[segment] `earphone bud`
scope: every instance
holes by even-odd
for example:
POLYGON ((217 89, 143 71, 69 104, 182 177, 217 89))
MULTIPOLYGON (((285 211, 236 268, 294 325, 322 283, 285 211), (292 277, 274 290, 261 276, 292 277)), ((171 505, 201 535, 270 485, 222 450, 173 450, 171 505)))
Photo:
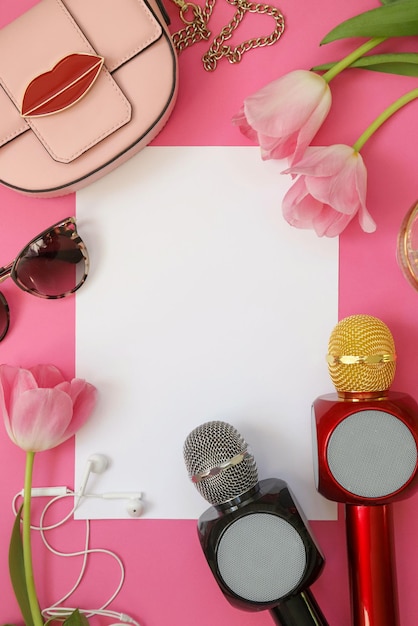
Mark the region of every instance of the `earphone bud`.
MULTIPOLYGON (((120 567, 120 578, 116 589, 108 600, 98 609, 85 609, 79 608, 80 614, 90 617, 99 616, 117 620, 113 626, 140 626, 139 622, 124 613, 118 613, 106 608, 118 594, 122 587, 125 577, 125 569, 122 561, 117 554, 107 549, 89 547, 90 533, 90 517, 85 518, 86 529, 84 549, 76 552, 61 552, 52 547, 46 537, 46 531, 60 527, 72 517, 82 498, 118 499, 124 501, 126 514, 133 518, 139 518, 143 511, 142 492, 110 492, 98 494, 86 493, 87 485, 91 473, 102 474, 110 465, 108 458, 102 454, 94 454, 88 457, 82 478, 81 485, 77 490, 64 486, 32 487, 31 492, 32 497, 49 497, 49 501, 43 508, 38 526, 31 525, 31 530, 39 531, 42 540, 47 549, 56 556, 67 557, 78 557, 83 556, 81 568, 77 581, 66 595, 49 607, 42 610, 42 616, 48 618, 46 622, 55 621, 63 621, 73 610, 59 605, 64 601, 68 599, 78 588, 85 574, 88 556, 93 553, 100 553, 105 554, 113 558, 120 567), (49 526, 44 523, 47 512, 56 501, 66 497, 73 498, 74 503, 69 512, 57 522, 49 526)), ((18 511, 17 500, 25 495, 23 489, 15 495, 12 504, 12 508, 16 516, 18 511)))
POLYGON ((90 456, 87 461, 90 466, 90 472, 100 474, 104 472, 109 466, 109 460, 105 455, 96 453, 90 456))
MULTIPOLYGON (((89 477, 91 473, 102 474, 109 466, 109 461, 103 454, 94 454, 89 457, 87 464, 79 490, 74 493, 65 486, 32 488, 32 497, 38 497, 42 496, 51 497, 59 497, 67 495, 74 495, 75 500, 74 509, 79 505, 83 497, 107 499, 110 500, 114 499, 127 500, 126 511, 130 517, 138 518, 142 515, 144 508, 143 496, 142 492, 110 492, 99 494, 86 493, 86 489, 89 477)), ((23 497, 24 493, 23 490, 18 494, 23 497)))
POLYGON ((77 506, 81 498, 85 493, 87 483, 91 473, 101 474, 108 468, 109 464, 109 460, 105 455, 99 454, 93 454, 88 458, 86 467, 81 483, 81 485, 77 493, 76 506, 77 506))
POLYGON ((141 516, 143 512, 144 508, 144 506, 141 498, 130 498, 127 504, 126 509, 129 515, 136 518, 141 516))
POLYGON ((143 494, 139 492, 119 492, 111 492, 105 493, 96 496, 105 499, 126 499, 127 503, 126 510, 131 517, 139 517, 142 515, 144 508, 143 499, 142 501, 143 494))
POLYGON ((76 495, 76 505, 77 507, 82 497, 92 497, 106 499, 126 499, 127 503, 126 510, 130 517, 139 517, 142 515, 144 507, 142 499, 142 493, 138 492, 111 492, 100 494, 87 494, 86 491, 87 484, 91 473, 102 474, 109 466, 109 460, 105 455, 96 453, 92 455, 88 458, 86 469, 79 489, 76 495))

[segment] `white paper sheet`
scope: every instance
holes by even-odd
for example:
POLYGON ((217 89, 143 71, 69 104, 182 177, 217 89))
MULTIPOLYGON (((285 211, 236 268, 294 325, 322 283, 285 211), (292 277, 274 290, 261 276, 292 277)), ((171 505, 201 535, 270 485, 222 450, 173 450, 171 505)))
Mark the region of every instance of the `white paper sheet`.
MULTIPOLYGON (((79 230, 89 248, 92 268, 87 283, 77 295, 76 340, 77 375, 97 385, 101 397, 91 421, 77 434, 75 484, 79 485, 88 456, 97 452, 109 456, 111 467, 101 476, 91 476, 87 489, 90 493, 143 491, 146 518, 197 518, 208 506, 188 480, 182 456, 183 442, 191 430, 207 420, 218 419, 234 424, 251 446, 257 461, 260 478, 279 477, 286 480, 310 519, 335 519, 336 507, 317 494, 313 483, 310 418, 311 401, 318 395, 332 391, 325 360, 329 335, 337 320, 338 294, 338 240, 320 239, 312 232, 290 228, 281 215, 281 200, 292 180, 280 174, 285 164, 277 161, 262 162, 258 147, 148 147, 123 166, 76 195, 79 230)), ((85 499, 77 513, 77 518, 127 518, 124 500, 85 499)))

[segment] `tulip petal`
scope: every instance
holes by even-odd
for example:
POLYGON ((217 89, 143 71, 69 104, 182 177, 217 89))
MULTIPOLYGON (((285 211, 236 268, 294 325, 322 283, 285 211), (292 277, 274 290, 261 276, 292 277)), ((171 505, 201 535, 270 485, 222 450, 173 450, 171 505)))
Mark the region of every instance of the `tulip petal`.
POLYGON ((11 393, 11 387, 10 380, 11 370, 10 366, 4 365, 0 367, 0 412, 2 416, 8 436, 14 441, 13 433, 12 432, 10 422, 10 414, 8 409, 9 405, 9 400, 11 393))
POLYGON ((313 227, 316 233, 320 237, 324 236, 331 237, 339 236, 353 218, 355 214, 349 215, 338 213, 329 205, 323 205, 321 213, 313 221, 313 227))
POLYGON ((256 131, 248 124, 244 111, 243 105, 238 112, 232 118, 232 124, 239 126, 241 133, 249 139, 254 142, 258 141, 258 135, 256 131))
POLYGON ((260 134, 257 136, 258 142, 260 146, 262 159, 264 160, 273 159, 283 159, 288 157, 288 155, 293 155, 298 144, 298 136, 296 132, 286 137, 282 137, 279 139, 260 134))
POLYGON ((15 403, 12 424, 14 439, 23 450, 36 452, 49 449, 58 444, 71 421, 73 412, 71 398, 61 390, 55 389, 41 389, 27 390, 17 398, 15 403))
POLYGON ((371 233, 376 230, 376 224, 366 207, 367 179, 367 170, 363 162, 363 168, 359 168, 357 172, 357 176, 356 181, 358 192, 360 200, 360 206, 359 210, 358 215, 359 222, 361 227, 364 232, 371 233))
POLYGON ((307 189, 317 200, 332 207, 336 211, 343 214, 353 215, 359 210, 360 206, 358 195, 356 190, 348 183, 345 185, 337 184, 337 177, 319 178, 310 177, 306 182, 307 189))
POLYGON ((26 391, 38 388, 36 381, 30 371, 19 368, 10 368, 8 374, 8 386, 6 386, 4 379, 1 380, 3 388, 4 386, 6 400, 10 414, 13 414, 15 404, 20 395, 26 391))
POLYGON ((295 183, 285 196, 283 203, 284 216, 289 223, 300 228, 313 227, 318 236, 333 237, 339 235, 357 213, 361 228, 366 232, 373 232, 377 226, 366 208, 367 170, 361 155, 351 147, 341 144, 331 146, 309 147, 301 160, 293 164, 283 173, 298 177, 295 183))
POLYGON ((244 110, 248 123, 256 130, 266 135, 278 137, 282 135, 288 135, 298 130, 309 118, 314 110, 321 102, 323 98, 329 99, 330 95, 329 86, 321 76, 307 70, 295 70, 268 84, 244 100, 244 110))
POLYGON ((0 384, 3 389, 7 401, 9 402, 16 388, 21 392, 23 392, 28 389, 37 388, 37 384, 32 374, 27 370, 17 367, 6 365, 0 365, 0 384))
POLYGON ((38 365, 28 370, 7 365, 0 365, 0 409, 9 438, 24 450, 35 452, 49 449, 58 445, 73 435, 86 421, 94 407, 97 391, 94 386, 81 379, 74 379, 70 382, 66 381, 60 371, 53 365, 38 365))
POLYGON ((75 378, 70 382, 64 382, 56 388, 66 392, 71 399, 73 407, 73 416, 70 424, 64 434, 66 439, 70 438, 82 427, 89 417, 93 410, 97 399, 97 389, 92 385, 88 383, 84 380, 75 378))
POLYGON ((298 174, 308 176, 322 177, 335 176, 344 167, 348 157, 352 155, 354 151, 352 147, 341 144, 336 144, 331 146, 324 146, 308 147, 304 154, 303 158, 281 173, 286 174, 298 174))
POLYGON ((254 141, 258 141, 263 159, 276 159, 289 158, 293 161, 299 160, 312 139, 316 134, 328 113, 331 105, 331 92, 328 84, 321 75, 307 70, 295 70, 266 85, 256 92, 245 99, 243 105, 238 112, 232 119, 233 123, 238 126, 243 134, 254 141))
POLYGON ((357 212, 362 204, 364 205, 366 191, 367 177, 367 171, 360 153, 354 152, 352 156, 348 158, 345 166, 334 178, 330 187, 330 204, 337 210, 343 213, 350 214, 357 212))
POLYGON ((361 206, 358 214, 359 222, 361 227, 364 232, 369 233, 375 232, 377 226, 375 222, 365 206, 361 206))
POLYGON ((51 388, 55 387, 65 380, 64 377, 59 369, 53 365, 45 364, 39 364, 28 369, 33 375, 37 383, 38 387, 45 388, 51 388))
POLYGON ((19 395, 29 389, 37 389, 36 382, 30 372, 21 368, 10 366, 5 364, 0 366, 0 409, 4 422, 7 433, 12 440, 16 443, 11 423, 14 410, 14 406, 19 395))
POLYGON ((317 133, 320 128, 330 109, 331 105, 331 96, 329 91, 329 97, 324 98, 313 111, 311 116, 306 120, 305 124, 301 126, 297 141, 297 145, 291 158, 291 163, 296 162, 302 158, 310 143, 317 133))
POLYGON ((318 202, 315 198, 308 194, 303 178, 298 178, 288 191, 283 199, 282 206, 283 215, 286 221, 292 226, 305 229, 312 228, 313 221, 320 213, 322 209, 322 203, 318 202))

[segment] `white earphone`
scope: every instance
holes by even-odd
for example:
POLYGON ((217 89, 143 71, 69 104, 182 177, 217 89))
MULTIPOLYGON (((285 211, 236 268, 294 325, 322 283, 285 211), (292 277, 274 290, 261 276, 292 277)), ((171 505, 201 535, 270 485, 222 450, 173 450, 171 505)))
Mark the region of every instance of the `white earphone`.
POLYGON ((77 507, 82 497, 89 497, 107 499, 119 499, 127 501, 126 510, 130 517, 140 517, 144 511, 143 496, 142 492, 113 492, 98 494, 90 494, 86 493, 86 489, 89 477, 91 473, 102 474, 109 466, 109 460, 105 455, 97 453, 90 456, 87 461, 87 465, 82 480, 81 485, 76 494, 76 505, 77 507))
MULTIPOLYGON (((105 455, 96 453, 92 455, 88 458, 85 470, 82 478, 80 487, 74 493, 65 486, 43 487, 32 488, 32 497, 52 497, 68 495, 74 494, 74 510, 78 507, 83 497, 94 498, 98 498, 110 500, 118 499, 119 500, 126 500, 126 511, 130 517, 137 518, 141 516, 144 510, 143 492, 111 492, 96 494, 86 493, 87 484, 91 473, 102 474, 109 466, 109 460, 105 455)), ((19 494, 23 497, 23 489, 19 494)))
POLYGON ((143 514, 144 506, 142 499, 142 493, 138 492, 124 493, 112 492, 94 495, 93 493, 91 497, 96 497, 110 500, 115 499, 122 499, 127 501, 126 506, 126 510, 128 514, 132 517, 139 517, 143 514))
POLYGON ((91 473, 101 474, 107 469, 109 465, 109 461, 107 457, 101 454, 93 454, 88 458, 86 466, 81 482, 81 484, 76 493, 75 506, 76 508, 79 504, 81 499, 85 494, 86 489, 89 478, 91 473))
MULTIPOLYGON (((114 600, 121 590, 125 577, 125 571, 123 563, 116 553, 106 549, 89 547, 90 529, 90 519, 85 519, 86 531, 84 549, 74 552, 63 552, 53 548, 46 538, 46 532, 61 526, 70 519, 83 497, 126 500, 126 510, 129 516, 136 518, 141 516, 143 511, 142 492, 111 492, 99 494, 86 493, 87 484, 91 473, 102 474, 109 466, 109 461, 107 457, 101 454, 93 454, 88 459, 80 486, 76 491, 64 486, 40 487, 32 488, 32 497, 46 497, 51 498, 43 509, 38 526, 31 525, 31 530, 39 531, 43 542, 47 550, 59 557, 83 557, 81 568, 77 581, 69 591, 52 605, 42 610, 42 615, 49 620, 68 616, 69 612, 75 610, 61 605, 71 597, 80 584, 85 574, 88 556, 98 553, 105 554, 112 558, 118 566, 120 571, 119 582, 114 592, 99 608, 90 610, 78 608, 86 617, 101 616, 117 620, 112 626, 140 625, 137 621, 126 614, 117 612, 107 608, 114 600), (73 505, 68 513, 63 518, 51 525, 46 525, 44 521, 46 513, 54 503, 68 497, 73 499, 73 505)), ((25 494, 23 490, 15 495, 12 504, 12 508, 15 515, 17 514, 17 500, 25 494)))

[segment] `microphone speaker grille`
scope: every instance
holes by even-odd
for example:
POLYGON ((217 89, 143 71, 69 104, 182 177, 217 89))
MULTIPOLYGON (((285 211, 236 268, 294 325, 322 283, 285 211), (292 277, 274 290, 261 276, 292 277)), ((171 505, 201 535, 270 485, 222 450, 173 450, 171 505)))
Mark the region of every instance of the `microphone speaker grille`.
POLYGON ((338 392, 375 392, 388 390, 394 378, 396 365, 396 357, 393 337, 388 327, 380 319, 367 315, 353 315, 342 320, 337 324, 330 336, 327 361, 330 375, 334 385, 338 392))
POLYGON ((192 431, 186 439, 183 450, 184 460, 189 476, 202 496, 211 504, 215 506, 225 503, 238 497, 247 492, 258 484, 258 475, 256 463, 253 456, 248 451, 248 445, 238 431, 228 423, 221 421, 210 421, 199 426, 192 431))
POLYGON ((275 515, 264 513, 255 513, 241 517, 232 523, 222 535, 217 552, 217 565, 222 579, 232 592, 244 600, 255 602, 276 602, 294 591, 304 576, 307 564, 306 548, 300 534, 287 520, 275 515))
POLYGON ((352 414, 339 423, 330 438, 327 450, 327 461, 331 472, 336 481, 349 493, 366 498, 379 498, 394 494, 399 490, 414 476, 417 467, 418 453, 414 437, 411 431, 400 419, 385 411, 372 409, 359 411, 352 414))

